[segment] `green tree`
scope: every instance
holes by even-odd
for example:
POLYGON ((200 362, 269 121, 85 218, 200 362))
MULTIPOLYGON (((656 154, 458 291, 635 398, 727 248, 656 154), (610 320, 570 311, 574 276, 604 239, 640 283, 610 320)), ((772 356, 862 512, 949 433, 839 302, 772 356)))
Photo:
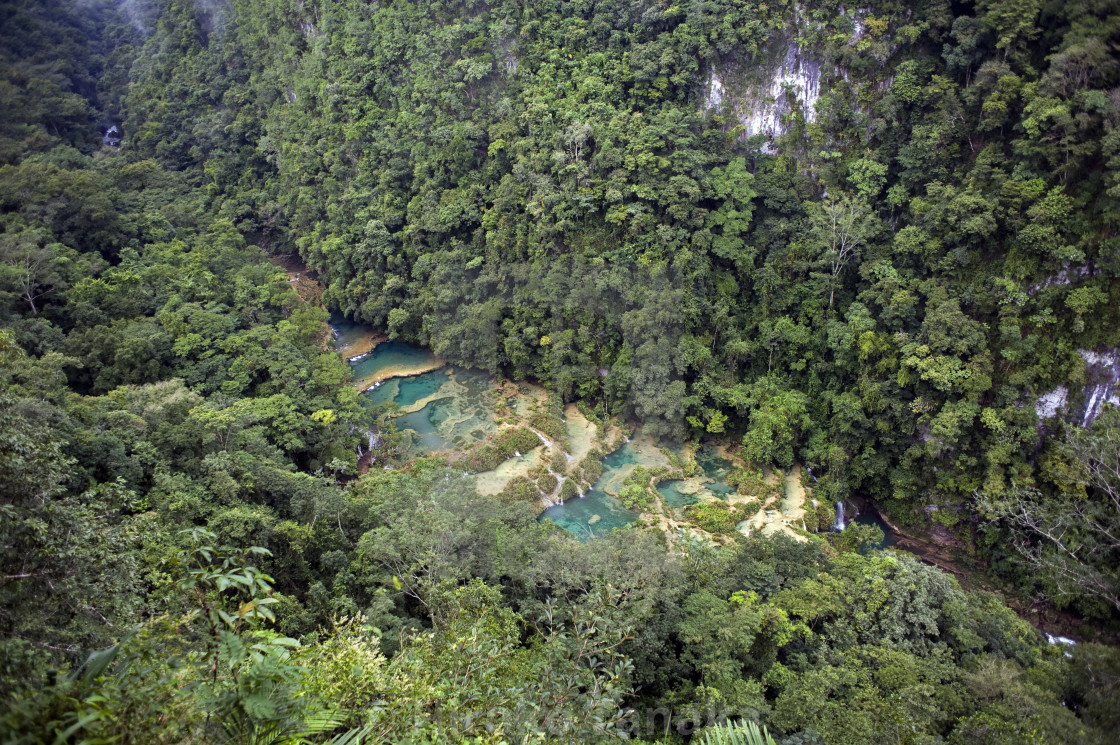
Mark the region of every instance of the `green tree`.
POLYGON ((1037 489, 1017 488, 1006 493, 978 495, 980 505, 986 514, 1001 520, 1009 529, 1012 547, 1031 573, 1043 582, 1048 595, 1061 603, 1086 598, 1114 611, 1120 610, 1120 450, 1120 409, 1107 405, 1089 430, 1072 430, 1054 454, 1056 461, 1051 467, 1052 476, 1062 480, 1056 493, 1046 494, 1037 489))
POLYGON ((784 380, 780 377, 772 375, 758 379, 750 388, 746 403, 749 408, 749 425, 742 439, 746 457, 753 463, 762 465, 775 463, 783 467, 791 467, 795 459, 794 449, 803 433, 813 424, 809 414, 808 399, 801 391, 788 389, 784 380))
MULTIPOLYGON (((49 667, 75 665, 84 649, 103 644, 134 612, 139 600, 135 593, 138 553, 137 526, 129 516, 136 496, 117 481, 96 484, 87 489, 71 487, 75 462, 64 453, 65 442, 60 432, 44 424, 60 414, 45 401, 13 395, 16 391, 0 389, 0 480, 4 485, 0 499, 0 563, 4 568, 0 581, 0 643, 3 647, 0 686, 7 692, 45 683, 49 667)), ((21 350, 13 344, 10 332, 0 330, 0 357, 6 370, 17 370, 23 363, 21 350)))

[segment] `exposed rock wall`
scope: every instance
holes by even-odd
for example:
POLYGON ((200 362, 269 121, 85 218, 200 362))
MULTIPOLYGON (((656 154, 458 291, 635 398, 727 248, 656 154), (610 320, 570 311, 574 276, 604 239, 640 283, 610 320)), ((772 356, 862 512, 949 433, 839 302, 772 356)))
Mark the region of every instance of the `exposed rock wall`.
POLYGON ((794 41, 787 41, 771 62, 751 71, 720 69, 716 65, 710 70, 702 106, 704 110, 717 111, 734 116, 744 128, 743 139, 763 134, 772 139, 787 130, 786 117, 798 110, 807 121, 814 121, 816 114, 815 107, 820 95, 821 63, 807 54, 794 41))
POLYGON ((1069 390, 1066 386, 1060 386, 1039 398, 1034 406, 1040 419, 1062 416, 1075 425, 1082 427, 1091 426, 1105 404, 1120 405, 1120 350, 1110 349, 1105 351, 1079 350, 1086 364, 1087 382, 1083 392, 1083 401, 1078 405, 1071 405, 1069 390))
POLYGON ((1087 364, 1088 384, 1085 389, 1085 401, 1073 417, 1073 421, 1080 426, 1087 427, 1091 425, 1105 404, 1120 405, 1120 353, 1113 349, 1101 353, 1083 350, 1080 351, 1087 364))

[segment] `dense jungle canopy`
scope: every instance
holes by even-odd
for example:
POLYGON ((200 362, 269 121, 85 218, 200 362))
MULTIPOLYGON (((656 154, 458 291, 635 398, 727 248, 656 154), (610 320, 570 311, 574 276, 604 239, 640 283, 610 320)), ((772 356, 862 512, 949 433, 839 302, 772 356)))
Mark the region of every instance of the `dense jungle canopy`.
MULTIPOLYGON (((773 742, 785 745, 889 743, 1114 743, 1120 724, 1120 234, 1120 8, 1111 0, 804 0, 8 0, 0 5, 0 741, 19 743, 288 743, 773 742), (952 547, 960 578, 900 551, 879 551, 875 528, 770 537, 740 534, 719 507, 695 510, 697 531, 676 537, 645 522, 586 542, 538 518, 539 495, 480 495, 473 474, 538 443, 526 427, 460 457, 400 458, 393 413, 367 405, 331 340, 331 312, 506 383, 542 386, 547 397, 532 427, 562 434, 564 406, 574 405, 604 432, 634 433, 683 446, 718 440, 752 466, 738 476, 741 492, 761 469, 806 468, 819 504, 859 500, 911 534, 952 547), (1080 644, 1051 644, 1032 622, 1038 609, 1069 622, 1080 644), (312 296, 299 294, 281 259, 314 278, 312 296)), ((640 512, 657 499, 643 470, 624 498, 640 512)))

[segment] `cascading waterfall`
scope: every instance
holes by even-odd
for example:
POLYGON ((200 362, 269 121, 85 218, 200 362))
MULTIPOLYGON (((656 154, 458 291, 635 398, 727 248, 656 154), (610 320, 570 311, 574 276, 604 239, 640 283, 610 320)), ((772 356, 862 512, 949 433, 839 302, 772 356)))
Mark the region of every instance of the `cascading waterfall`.
MULTIPOLYGON (((1047 632, 1043 631, 1048 644, 1053 645, 1064 645, 1069 646, 1076 645, 1077 641, 1064 636, 1054 636, 1047 632)), ((1063 654, 1068 658, 1072 658, 1073 656, 1068 650, 1063 654)))
POLYGON ((845 509, 842 501, 837 501, 836 506, 836 520, 833 526, 833 531, 842 531, 846 528, 845 517, 845 509))
MULTIPOLYGON (((368 437, 368 446, 364 451, 360 444, 357 447, 357 454, 359 458, 364 457, 365 454, 373 451, 375 447, 379 446, 381 442, 379 435, 371 430, 367 430, 366 434, 368 437)), ((356 428, 352 427, 350 431, 353 432, 356 428)))
POLYGON ((1092 423, 1100 408, 1103 399, 1107 399, 1107 394, 1110 386, 1106 385, 1094 385, 1089 389, 1090 391, 1080 425, 1083 428, 1088 428, 1092 423))
POLYGON ((546 438, 544 434, 534 428, 530 427, 528 428, 535 433, 540 439, 546 448, 552 447, 552 442, 546 438))
POLYGON ((545 498, 545 502, 550 506, 561 504, 563 504, 562 489, 564 483, 568 477, 555 473, 550 466, 547 467, 547 472, 557 480, 557 485, 554 491, 556 495, 556 500, 554 501, 547 497, 545 498))

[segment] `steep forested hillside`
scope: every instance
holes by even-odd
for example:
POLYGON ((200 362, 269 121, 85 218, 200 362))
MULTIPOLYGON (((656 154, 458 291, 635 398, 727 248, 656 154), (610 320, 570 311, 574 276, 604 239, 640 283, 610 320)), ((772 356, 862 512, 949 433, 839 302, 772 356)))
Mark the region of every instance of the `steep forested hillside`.
POLYGON ((677 438, 708 432, 743 441, 751 460, 788 465, 798 459, 822 473, 822 494, 867 494, 903 523, 941 525, 997 553, 1005 540, 993 522, 1007 493, 1068 487, 1063 458, 1047 448, 1071 422, 1089 424, 1104 399, 1089 384, 1117 380, 1117 181, 1118 16, 1110 3, 891 4, 849 10, 837 4, 774 5, 732 2, 438 3, 266 3, 200 8, 172 4, 133 70, 130 148, 192 173, 219 213, 274 248, 297 251, 326 283, 328 304, 461 364, 547 383, 565 399, 591 401, 601 413, 637 418, 653 433, 677 438), (758 127, 757 111, 769 113, 777 126, 758 127))
MULTIPOLYGON (((207 64, 223 70, 203 127, 172 84, 156 91, 149 106, 165 109, 137 135, 136 149, 203 165, 230 213, 253 218, 271 241, 294 246, 330 284, 328 299, 346 312, 468 365, 551 382, 562 393, 635 414, 668 433, 684 434, 688 415, 703 427, 726 418, 747 435, 760 459, 790 459, 795 449, 829 469, 839 490, 869 488, 879 497, 913 500, 938 466, 967 466, 971 484, 937 483, 935 498, 953 500, 983 484, 999 489, 1022 475, 1024 463, 1003 453, 1037 443, 1030 402, 1060 383, 1081 383, 1085 365, 1076 351, 1116 344, 1109 278, 1112 184, 1113 60, 1098 18, 1080 17, 1083 29, 1040 18, 1053 37, 1044 41, 1035 22, 1003 30, 1002 8, 954 20, 947 6, 881 9, 857 38, 852 17, 830 7, 756 11, 705 3, 678 9, 638 3, 557 5, 552 9, 438 5, 243 11, 242 42, 197 51, 206 62, 172 74, 207 76, 207 64), (822 61, 820 113, 811 124, 794 107, 777 141, 737 140, 736 119, 701 107, 706 71, 744 69, 788 38, 822 61), (773 397, 800 427, 777 429, 763 400, 773 397), (269 45, 263 69, 236 57, 269 45), (245 203, 250 168, 266 180, 245 203), (234 96, 229 76, 241 64, 243 96, 234 96), (955 463, 961 452, 975 454, 976 463, 955 463)), ((165 77, 158 59, 148 81, 165 77)))
POLYGON ((1109 633, 1120 618, 1120 418, 1116 386, 1120 378, 1120 11, 1108 0, 836 3, 729 0, 474 0, 425 2, 342 0, 18 0, 0 5, 0 684, 6 702, 0 728, 13 742, 295 742, 347 736, 373 742, 583 742, 625 737, 679 743, 716 718, 764 722, 780 743, 1109 742, 1115 736, 1120 657, 1107 645, 1051 645, 999 599, 900 553, 876 552, 864 527, 802 543, 757 537, 667 545, 658 533, 629 529, 583 544, 518 504, 479 496, 457 466, 424 459, 357 477, 359 448, 393 441, 395 428, 362 403, 329 339, 328 309, 417 344, 456 364, 544 385, 556 400, 665 440, 727 439, 757 466, 811 466, 819 500, 868 498, 900 525, 949 539, 1023 600, 1069 609, 1109 633), (271 256, 296 254, 323 285, 323 307, 301 301, 271 256))

